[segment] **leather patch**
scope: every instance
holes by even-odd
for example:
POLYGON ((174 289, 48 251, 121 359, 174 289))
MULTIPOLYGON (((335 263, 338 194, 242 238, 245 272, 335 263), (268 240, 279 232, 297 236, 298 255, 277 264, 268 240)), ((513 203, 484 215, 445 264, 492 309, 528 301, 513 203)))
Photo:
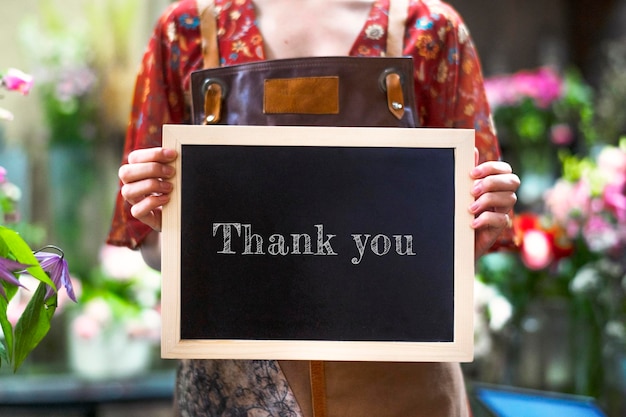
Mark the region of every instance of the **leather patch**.
POLYGON ((278 79, 267 79, 264 83, 264 113, 269 114, 291 113, 296 114, 339 114, 339 77, 335 76, 326 76, 324 77, 313 77, 278 79))

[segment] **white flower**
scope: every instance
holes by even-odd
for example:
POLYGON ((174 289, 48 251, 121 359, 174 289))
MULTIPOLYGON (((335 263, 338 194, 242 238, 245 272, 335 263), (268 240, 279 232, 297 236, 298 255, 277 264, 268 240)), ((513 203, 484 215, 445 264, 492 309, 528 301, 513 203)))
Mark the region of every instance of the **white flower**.
POLYGON ((22 194, 22 193, 19 187, 12 183, 6 182, 4 183, 3 183, 0 190, 6 197, 15 202, 20 201, 22 194))
POLYGON ((110 307, 106 301, 100 298, 96 298, 87 302, 84 309, 84 314, 99 323, 103 325, 107 324, 111 321, 113 317, 113 313, 110 307))
POLYGON ((490 301, 488 304, 488 308, 490 313, 490 318, 489 325, 491 330, 495 332, 501 331, 511 318, 513 310, 511 305, 507 299, 500 294, 498 292, 490 301))
POLYGON ((145 270, 146 265, 140 252, 123 247, 119 247, 111 245, 105 245, 101 248, 100 255, 100 260, 103 272, 110 277, 119 280, 127 280, 135 277, 145 270))
POLYGON ((365 31, 366 37, 369 39, 375 40, 379 40, 385 34, 385 30, 384 29, 381 25, 377 24, 372 24, 367 27, 365 31))
POLYGON ((589 266, 585 266, 578 271, 574 277, 570 284, 570 289, 573 293, 578 294, 582 294, 591 292, 599 288, 601 284, 601 276, 599 272, 593 267, 589 266))
POLYGON ((10 121, 14 119, 14 118, 13 114, 9 111, 2 108, 0 108, 0 120, 6 120, 10 121))
POLYGON ((607 322, 605 327, 605 331, 608 336, 613 337, 617 339, 626 341, 626 326, 622 323, 618 321, 615 320, 607 322))

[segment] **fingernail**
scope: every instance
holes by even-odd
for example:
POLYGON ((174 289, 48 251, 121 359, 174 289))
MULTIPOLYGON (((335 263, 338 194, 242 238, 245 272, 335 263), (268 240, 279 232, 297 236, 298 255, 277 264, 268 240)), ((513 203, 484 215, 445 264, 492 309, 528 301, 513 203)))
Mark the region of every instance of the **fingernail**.
POLYGON ((166 148, 164 148, 163 151, 163 155, 168 158, 172 158, 176 157, 176 151, 172 149, 166 148))
POLYGON ((175 174, 175 168, 169 165, 164 165, 163 168, 163 172, 166 177, 169 177, 175 174))

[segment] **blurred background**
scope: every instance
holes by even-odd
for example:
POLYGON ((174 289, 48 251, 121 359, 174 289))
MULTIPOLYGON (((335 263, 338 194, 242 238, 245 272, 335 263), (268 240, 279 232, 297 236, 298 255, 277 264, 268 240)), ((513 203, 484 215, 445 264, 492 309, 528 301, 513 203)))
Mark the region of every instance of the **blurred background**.
MULTIPOLYGON (((505 158, 522 178, 513 234, 520 248, 502 250, 482 258, 476 273, 476 361, 463 365, 468 381, 593 397, 610 417, 626 416, 626 142, 626 0, 450 0, 467 22, 481 57, 488 93, 505 158)), ((2 198, 18 203, 20 217, 11 223, 34 248, 52 242, 63 249, 81 302, 76 305, 64 303, 53 320, 52 330, 15 375, 6 367, 0 368, 0 415, 114 415, 118 416, 169 415, 175 363, 159 359, 159 275, 144 264, 138 253, 104 245, 117 186, 117 175, 135 72, 157 16, 170 1, 163 0, 1 0, 0 74, 13 66, 35 76, 35 89, 27 96, 3 92, 0 106, 13 112, 14 121, 0 120, 0 165, 8 172, 0 187, 2 198)), ((19 312, 20 300, 17 296, 12 307, 19 312)))

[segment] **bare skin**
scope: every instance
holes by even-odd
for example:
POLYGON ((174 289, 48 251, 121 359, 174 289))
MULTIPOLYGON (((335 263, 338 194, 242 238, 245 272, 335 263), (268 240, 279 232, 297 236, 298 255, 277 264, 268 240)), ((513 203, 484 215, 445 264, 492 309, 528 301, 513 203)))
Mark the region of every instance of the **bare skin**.
MULTIPOLYGON (((369 13, 374 0, 255 0, 256 11, 267 54, 269 59, 315 56, 347 55, 369 13)), ((126 201, 130 203, 132 215, 152 228, 154 232, 143 243, 141 247, 146 262, 153 267, 160 268, 160 238, 162 206, 168 203, 173 186, 169 180, 174 176, 174 168, 169 164, 176 160, 177 154, 173 149, 152 148, 133 151, 129 154, 128 163, 120 168, 119 177, 123 184, 121 192, 126 201)), ((477 258, 486 253, 504 229, 510 226, 509 214, 516 202, 516 191, 521 181, 512 171, 510 165, 504 162, 490 161, 476 166, 469 174, 474 182, 472 193, 475 201, 468 209, 475 217, 470 227, 476 230, 475 253, 477 258)))
POLYGON ((373 4, 373 0, 329 0, 325 1, 315 0, 255 0, 255 6, 260 29, 263 34, 265 49, 268 59, 275 59, 314 56, 344 56, 348 54, 354 41, 363 27, 373 4))

